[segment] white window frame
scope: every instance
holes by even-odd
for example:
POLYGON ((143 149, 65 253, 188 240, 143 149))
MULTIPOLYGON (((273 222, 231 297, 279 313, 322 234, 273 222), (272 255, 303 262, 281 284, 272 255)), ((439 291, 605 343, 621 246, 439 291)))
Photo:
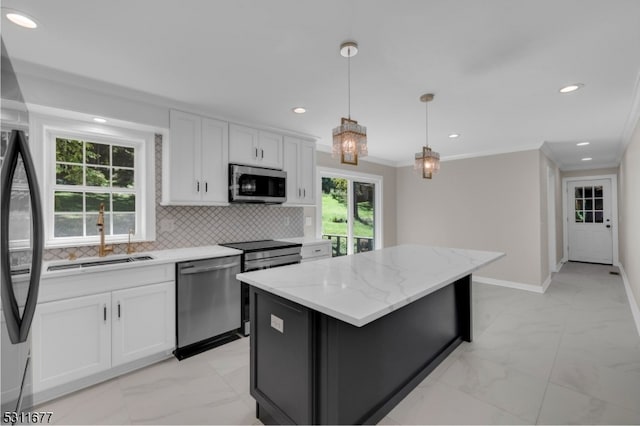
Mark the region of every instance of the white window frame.
MULTIPOLYGON (((99 244, 99 236, 67 237, 54 237, 54 190, 56 179, 55 154, 56 138, 76 139, 89 142, 113 144, 134 147, 136 151, 134 169, 134 176, 136 200, 136 231, 131 240, 137 242, 155 240, 155 133, 148 131, 143 131, 100 124, 93 124, 80 120, 31 114, 30 133, 31 146, 38 165, 38 177, 44 213, 45 248, 69 247, 99 244)), ((109 243, 123 243, 128 241, 128 235, 106 235, 105 240, 109 243)))
MULTIPOLYGON (((349 181, 347 194, 349 207, 353 203, 351 187, 353 181, 365 183, 371 183, 375 185, 374 244, 374 249, 380 249, 384 247, 383 240, 383 212, 382 208, 383 204, 383 176, 332 168, 321 167, 317 167, 316 198, 316 236, 318 239, 322 238, 322 177, 347 179, 349 181)), ((348 235, 352 235, 353 217, 353 212, 348 207, 348 235)), ((347 255, 353 254, 353 248, 352 244, 347 244, 347 255)))

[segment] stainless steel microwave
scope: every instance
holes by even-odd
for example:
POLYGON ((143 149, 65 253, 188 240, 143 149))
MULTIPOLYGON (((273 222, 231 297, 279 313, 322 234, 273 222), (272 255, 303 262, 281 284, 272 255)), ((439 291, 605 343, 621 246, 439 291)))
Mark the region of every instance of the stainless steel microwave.
POLYGON ((287 175, 286 171, 249 166, 229 164, 229 203, 254 203, 277 204, 286 202, 286 179, 287 175))

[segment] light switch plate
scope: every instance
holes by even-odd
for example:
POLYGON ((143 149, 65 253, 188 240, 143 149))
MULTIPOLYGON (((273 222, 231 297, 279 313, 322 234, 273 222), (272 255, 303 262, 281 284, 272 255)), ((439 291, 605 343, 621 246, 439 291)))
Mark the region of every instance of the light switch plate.
POLYGON ((271 327, 280 332, 280 333, 284 333, 284 323, 283 319, 280 318, 272 314, 271 313, 270 319, 271 317, 271 327))
POLYGON ((311 216, 306 216, 305 219, 305 226, 311 226, 312 224, 312 220, 311 216))

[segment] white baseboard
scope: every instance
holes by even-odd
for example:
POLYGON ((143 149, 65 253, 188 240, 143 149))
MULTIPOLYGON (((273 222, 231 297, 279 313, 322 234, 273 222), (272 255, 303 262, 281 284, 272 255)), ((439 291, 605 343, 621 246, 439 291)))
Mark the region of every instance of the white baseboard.
POLYGON ((618 264, 621 274, 631 310, 638 333, 640 336, 640 307, 633 294, 630 285, 628 278, 622 264, 618 264))
POLYGON ((539 286, 511 281, 501 280, 473 275, 471 280, 481 283, 500 286, 523 290, 542 294, 546 289, 551 281, 551 277, 548 278, 543 286, 539 286))
POLYGON ((546 279, 542 284, 542 291, 540 292, 544 293, 546 292, 552 280, 552 274, 549 274, 549 275, 546 279))

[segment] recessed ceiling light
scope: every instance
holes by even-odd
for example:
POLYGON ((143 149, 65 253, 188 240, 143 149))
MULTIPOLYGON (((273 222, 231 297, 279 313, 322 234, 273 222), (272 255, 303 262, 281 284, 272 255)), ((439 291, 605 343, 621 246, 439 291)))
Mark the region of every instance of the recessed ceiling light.
POLYGON ((581 161, 590 161, 593 159, 590 157, 585 157, 587 158, 582 158, 581 161))
POLYGON ((575 145, 579 146, 585 146, 590 144, 591 143, 586 141, 584 142, 580 142, 575 145))
POLYGON ((306 109, 303 107, 296 107, 292 109, 293 112, 297 114, 302 114, 306 112, 306 109))
POLYGON ((106 119, 98 117, 93 118, 94 121, 98 123, 106 123, 107 121, 106 119))
POLYGON ((455 139, 459 137, 460 135, 456 133, 451 133, 453 134, 449 134, 448 137, 452 139, 455 139))
POLYGON ((563 87, 560 89, 559 90, 560 93, 568 93, 573 92, 583 87, 585 85, 581 83, 575 83, 563 87))
POLYGON ((25 13, 13 10, 14 11, 7 12, 6 15, 7 19, 8 19, 15 24, 28 29, 34 29, 38 26, 35 20, 27 15, 25 13))

